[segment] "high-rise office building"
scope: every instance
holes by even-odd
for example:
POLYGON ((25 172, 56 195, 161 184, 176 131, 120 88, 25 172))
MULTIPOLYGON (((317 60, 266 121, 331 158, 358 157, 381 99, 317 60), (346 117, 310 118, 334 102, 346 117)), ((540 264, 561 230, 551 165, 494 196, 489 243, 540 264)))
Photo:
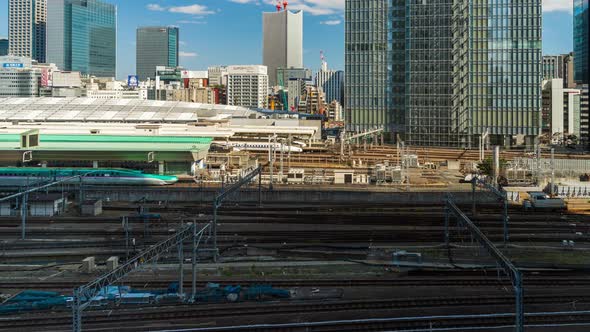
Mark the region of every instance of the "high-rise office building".
POLYGON ((98 0, 50 0, 47 9, 47 61, 55 64, 61 69, 65 70, 78 71, 85 75, 91 75, 99 77, 114 77, 116 73, 116 45, 117 9, 115 5, 98 0))
POLYGON ((320 69, 316 75, 316 86, 320 89, 325 93, 325 98, 327 103, 330 103, 335 100, 342 106, 344 102, 343 98, 344 96, 344 72, 342 71, 332 70, 328 69, 327 61, 322 61, 322 65, 320 69))
POLYGON ((277 85, 277 68, 303 68, 303 12, 299 11, 293 12, 285 10, 279 12, 263 14, 263 65, 268 68, 269 83, 271 87, 277 85))
POLYGON ((9 46, 8 39, 0 39, 0 56, 4 56, 8 55, 8 50, 9 46))
POLYGON ((543 72, 543 79, 546 80, 559 79, 563 79, 564 88, 575 88, 574 71, 574 58, 573 53, 569 54, 555 55, 549 55, 543 56, 543 64, 542 68, 543 72))
POLYGON ((590 43, 588 39, 590 35, 589 8, 589 4, 588 0, 574 0, 574 19, 573 23, 574 27, 574 44, 575 66, 575 80, 580 83, 588 84, 590 79, 588 71, 589 69, 589 63, 590 43))
POLYGON ((148 78, 155 78, 156 67, 160 66, 175 67, 179 67, 179 29, 175 27, 141 27, 137 29, 136 42, 136 54, 137 74, 142 81, 148 78))
POLYGON ((508 2, 501 0, 476 0, 458 2, 451 0, 408 1, 402 0, 382 1, 360 0, 346 0, 346 99, 345 106, 349 130, 358 131, 382 125, 393 135, 400 134, 411 145, 474 146, 481 134, 488 131, 495 143, 508 145, 515 135, 525 135, 527 144, 532 144, 540 129, 541 91, 541 0, 523 3, 508 2))
POLYGON ((34 59, 41 63, 47 62, 45 53, 46 49, 46 38, 47 0, 9 0, 8 6, 9 40, 9 52, 11 55, 29 57, 34 59))

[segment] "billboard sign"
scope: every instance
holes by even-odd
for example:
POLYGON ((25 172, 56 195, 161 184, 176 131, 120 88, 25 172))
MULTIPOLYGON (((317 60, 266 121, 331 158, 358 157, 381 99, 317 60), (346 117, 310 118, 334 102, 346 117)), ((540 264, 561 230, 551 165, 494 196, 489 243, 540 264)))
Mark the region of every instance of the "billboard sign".
POLYGON ((138 76, 136 75, 129 75, 128 78, 127 83, 128 87, 130 87, 134 88, 138 87, 139 83, 138 76))
POLYGON ((24 64, 22 63, 3 63, 3 68, 24 68, 24 64))
POLYGON ((42 70, 41 77, 41 86, 44 87, 48 87, 49 85, 49 71, 47 68, 43 68, 42 70))

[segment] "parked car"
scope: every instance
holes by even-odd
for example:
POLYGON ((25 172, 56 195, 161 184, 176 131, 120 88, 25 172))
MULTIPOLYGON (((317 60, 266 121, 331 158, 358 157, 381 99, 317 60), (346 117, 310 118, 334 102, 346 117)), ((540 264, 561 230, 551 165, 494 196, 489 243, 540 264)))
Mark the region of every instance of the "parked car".
POLYGON ((524 200, 523 205, 525 210, 566 210, 567 206, 564 200, 560 198, 551 198, 543 192, 528 192, 529 199, 524 200))

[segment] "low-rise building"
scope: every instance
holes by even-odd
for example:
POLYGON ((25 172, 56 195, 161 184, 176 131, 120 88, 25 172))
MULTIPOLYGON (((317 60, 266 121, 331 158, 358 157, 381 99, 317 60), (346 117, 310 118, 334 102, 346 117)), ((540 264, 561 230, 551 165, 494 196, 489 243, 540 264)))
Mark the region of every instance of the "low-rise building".
POLYGON ((49 85, 50 72, 56 69, 55 66, 40 64, 28 57, 6 56, 0 56, 0 97, 37 97, 41 95, 41 88, 49 85))

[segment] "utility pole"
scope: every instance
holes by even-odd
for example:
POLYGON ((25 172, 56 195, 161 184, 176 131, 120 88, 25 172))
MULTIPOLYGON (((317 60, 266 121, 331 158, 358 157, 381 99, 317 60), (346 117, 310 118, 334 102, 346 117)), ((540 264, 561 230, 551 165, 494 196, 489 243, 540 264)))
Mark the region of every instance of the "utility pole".
POLYGON ((279 183, 282 183, 283 179, 283 158, 284 150, 286 147, 284 143, 284 141, 282 138, 280 148, 281 149, 280 154, 280 168, 279 179, 279 183))
POLYGON ((551 197, 554 197, 554 191, 555 173, 555 166, 554 155, 555 149, 553 148, 551 148, 551 192, 550 190, 551 197))

